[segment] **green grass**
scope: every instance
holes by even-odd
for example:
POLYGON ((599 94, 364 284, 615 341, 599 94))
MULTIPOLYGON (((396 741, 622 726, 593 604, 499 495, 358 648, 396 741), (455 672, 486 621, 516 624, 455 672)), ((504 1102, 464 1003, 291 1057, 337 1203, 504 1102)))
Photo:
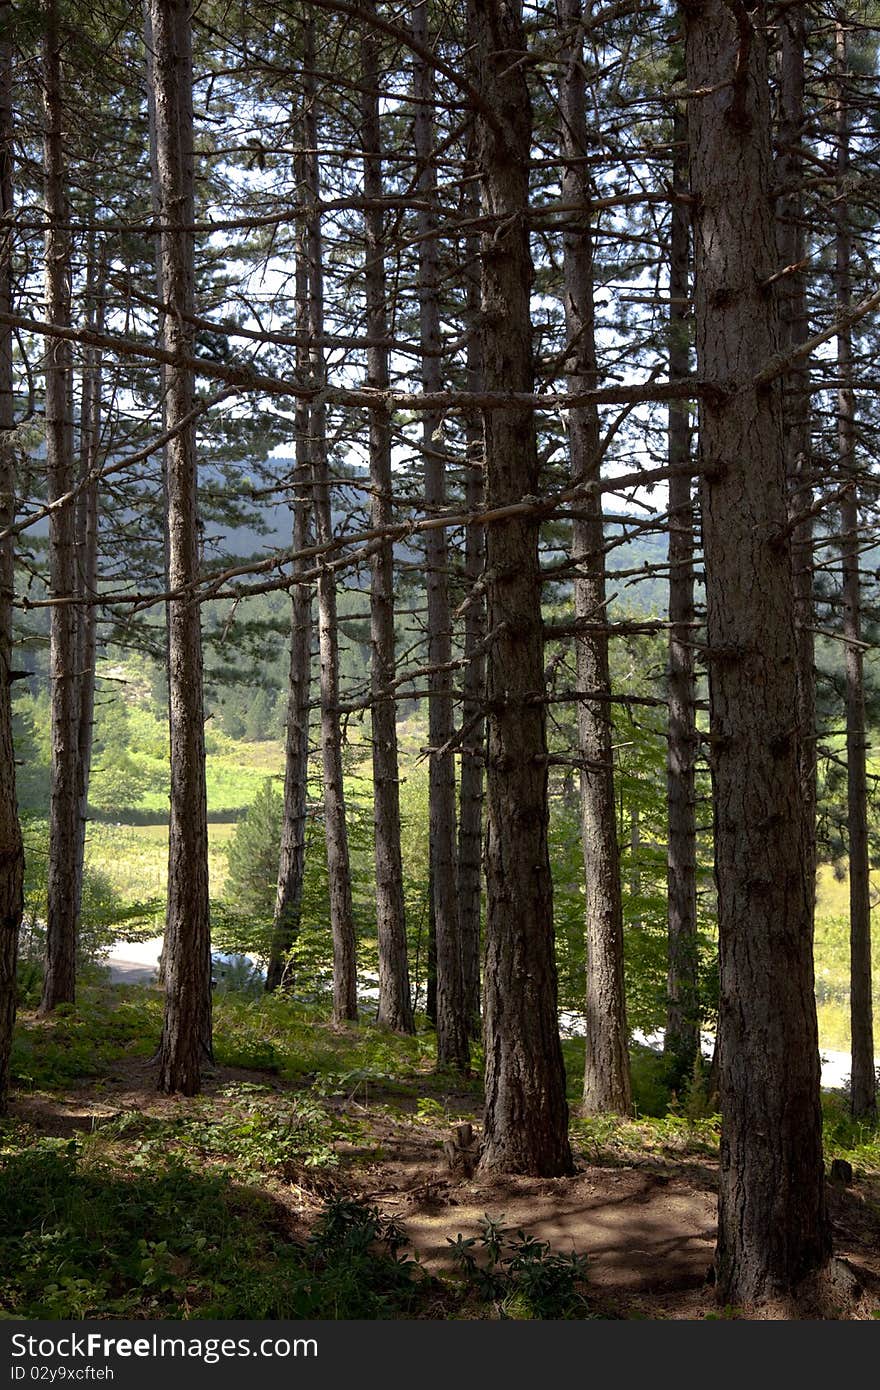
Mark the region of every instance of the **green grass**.
MULTIPOLYGON (((211 748, 206 759, 206 786, 208 811, 210 815, 240 814, 252 801, 267 776, 283 776, 284 759, 283 742, 276 740, 257 742, 235 741, 217 733, 210 736, 211 748)), ((144 762, 157 779, 158 786, 144 793, 136 809, 140 812, 168 813, 167 762, 164 758, 152 758, 142 755, 144 762)))
MULTIPOLYGON (((442 1075, 427 1075, 434 1062, 435 1040, 432 1031, 405 1038, 368 1025, 331 1028, 325 1011, 296 1004, 276 995, 251 998, 217 992, 213 1000, 214 1055, 218 1064, 272 1073, 296 1085, 314 1085, 321 1096, 345 1095, 386 1086, 416 1096, 430 1089, 442 1091, 448 1080, 442 1075)), ((122 990, 99 983, 80 982, 77 1006, 62 1006, 45 1020, 26 1010, 20 1013, 11 1059, 13 1085, 52 1094, 78 1080, 105 1076, 117 1061, 133 1057, 149 1057, 158 1047, 162 1024, 163 997, 157 990, 129 987, 122 990)))
MULTIPOLYGON (((430 1316, 590 1317, 580 1284, 581 1269, 543 1245, 522 1246, 518 1233, 486 1232, 500 1250, 482 1273, 469 1267, 470 1244, 459 1238, 458 1278, 430 1280, 402 1251, 400 1233, 374 1210, 345 1196, 331 1195, 307 1242, 292 1239, 288 1209, 279 1200, 293 1183, 301 1192, 332 1192, 341 1169, 340 1139, 354 1164, 360 1151, 379 1161, 370 1115, 444 1125, 463 1105, 476 1116, 480 1085, 434 1071, 434 1034, 403 1038, 366 1025, 335 1030, 324 1013, 275 997, 214 999, 215 1056, 218 1064, 262 1071, 189 1100, 150 1104, 152 1077, 144 1072, 145 1103, 111 1112, 114 1067, 152 1055, 161 1030, 162 996, 152 990, 84 981, 77 1007, 63 1007, 45 1021, 26 1011, 21 1014, 13 1054, 13 1086, 20 1092, 39 1092, 41 1125, 57 1100, 63 1125, 89 1100, 70 1094, 80 1088, 105 1101, 93 1114, 91 1132, 57 1139, 38 1135, 21 1120, 0 1123, 0 1317, 363 1318, 430 1316), (358 1101, 357 1118, 339 1101, 358 1101)), ((572 1118, 574 1152, 584 1161, 605 1163, 712 1161, 718 1152, 719 1117, 702 1113, 695 1094, 662 1113, 662 1059, 638 1047, 632 1056, 637 1118, 572 1118)), ((880 1172, 880 1131, 850 1120, 843 1096, 823 1096, 826 1160, 843 1156, 864 1174, 880 1172)), ((584 1044, 564 1043, 573 1099, 579 1090, 584 1044)))
POLYGON ((104 1077, 114 1062, 133 1057, 148 1057, 155 1051, 161 1029, 161 997, 153 991, 131 989, 110 994, 101 987, 81 985, 79 991, 81 1002, 78 1006, 61 1005, 47 1019, 39 1019, 32 1013, 20 1013, 11 1051, 11 1077, 13 1086, 21 1090, 54 1093, 81 1081, 104 1077))
MULTIPOLYGON (((140 901, 164 896, 167 889, 168 825, 137 825, 93 823, 88 828, 86 855, 89 866, 102 872, 124 901, 140 901)), ((227 873, 225 848, 235 828, 234 822, 208 822, 210 893, 216 897, 221 896, 227 873)))
MULTIPOLYGON (((818 871, 815 936, 815 963, 817 1006, 819 1024, 820 1046, 830 1050, 847 1051, 850 1046, 849 987, 849 876, 838 877, 832 865, 821 865, 818 871)), ((880 1000, 880 952, 875 948, 873 956, 873 991, 875 1000, 880 1000)), ((880 873, 872 875, 872 889, 880 896, 880 873)))
POLYGON ((243 1001, 232 995, 214 998, 215 1056, 226 1065, 270 1071, 290 1082, 312 1084, 323 1096, 363 1096, 379 1088, 415 1094, 444 1085, 444 1078, 430 1075, 435 1055, 435 1035, 424 1031, 412 1037, 399 1036, 366 1024, 344 1028, 329 1028, 325 1010, 303 1006, 276 994, 243 1001))
POLYGON ((336 1030, 323 1015, 276 999, 214 999, 216 1062, 251 1067, 268 1063, 292 1084, 288 1088, 256 1075, 188 1100, 150 1103, 151 1077, 144 1075, 144 1103, 108 1114, 115 1065, 152 1054, 158 1040, 162 1002, 156 991, 85 983, 77 1007, 61 1008, 46 1021, 24 1011, 20 1018, 13 1059, 13 1083, 18 1091, 39 1091, 41 1127, 57 1102, 59 1127, 68 1127, 72 1113, 88 1124, 87 1097, 70 1098, 79 1086, 105 1102, 92 1113, 92 1131, 48 1139, 21 1120, 0 1121, 0 1317, 57 1318, 377 1319, 422 1316, 487 1316, 538 1317, 585 1315, 578 1264, 543 1245, 518 1246, 497 1271, 498 1288, 487 1289, 482 1275, 436 1280, 407 1256, 400 1228, 370 1205, 334 1190, 339 1140, 369 1143, 370 1135, 335 1100, 355 1097, 385 1114, 388 1096, 411 1101, 417 1121, 434 1092, 437 1111, 450 1090, 467 1093, 458 1080, 433 1072, 433 1034, 401 1039, 367 1026, 336 1030), (290 1186, 301 1193, 330 1193, 306 1240, 291 1235, 290 1186))
POLYGON ((822 1094, 823 1129, 826 1160, 829 1165, 834 1158, 843 1158, 848 1160, 856 1171, 880 1172, 880 1127, 852 1119, 848 1111, 846 1096, 832 1092, 822 1094))
POLYGON ((151 1169, 135 1171, 108 1157, 94 1140, 48 1140, 44 1137, 0 1156, 0 1312, 7 1317, 47 1319, 96 1317, 252 1319, 355 1318, 406 1317, 433 1287, 400 1252, 399 1234, 370 1209, 349 1204, 343 1233, 331 1203, 309 1242, 295 1242, 287 1232, 285 1214, 268 1193, 231 1183, 225 1170, 215 1174, 175 1156, 155 1156, 151 1169))

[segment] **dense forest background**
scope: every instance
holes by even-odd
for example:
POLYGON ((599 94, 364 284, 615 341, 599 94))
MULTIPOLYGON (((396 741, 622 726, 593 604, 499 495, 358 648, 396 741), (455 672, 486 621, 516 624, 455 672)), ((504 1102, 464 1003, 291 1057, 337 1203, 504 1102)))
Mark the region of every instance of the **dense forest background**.
MULTIPOLYGON (((11 1312, 66 1315, 379 1316, 494 1307, 516 1316, 590 1316, 583 1266, 483 1231, 481 1265, 458 1233, 459 1293, 418 1287, 386 1210, 339 1186, 302 1243, 279 1243, 260 1214, 239 1299, 199 1262, 228 1239, 193 1227, 180 1251, 159 1210, 187 1192, 200 1162, 326 1200, 326 1174, 353 1146, 350 1101, 403 1094, 455 1181, 575 1180, 591 1156, 707 1155, 706 1190, 719 1189, 713 1276, 721 1305, 772 1316, 866 1316, 879 1272, 839 1242, 854 1167, 876 1209, 878 1156, 871 924, 880 841, 872 732, 878 721, 877 345, 878 15, 870 3, 543 3, 146 0, 143 6, 0 0, 0 834, 0 1104, 14 1271, 0 1292, 11 1312), (29 1163, 76 1227, 86 1191, 104 1184, 119 1241, 140 1201, 163 1233, 141 1250, 136 1292, 71 1256, 37 1266, 49 1297, 28 1276, 30 1215, 15 1193, 29 1163), (37 1124, 27 1098, 76 1093, 103 1137, 94 1153, 37 1124), (119 988, 101 966, 162 937, 161 989, 119 988), (124 1063, 143 1073, 107 1115, 90 1110, 124 1063), (156 1186, 125 1195, 120 1174, 135 1153, 156 1186), (272 1262, 284 1267, 290 1300, 272 1303, 272 1262)), ((398 1146, 371 1112, 373 1150, 398 1146)))

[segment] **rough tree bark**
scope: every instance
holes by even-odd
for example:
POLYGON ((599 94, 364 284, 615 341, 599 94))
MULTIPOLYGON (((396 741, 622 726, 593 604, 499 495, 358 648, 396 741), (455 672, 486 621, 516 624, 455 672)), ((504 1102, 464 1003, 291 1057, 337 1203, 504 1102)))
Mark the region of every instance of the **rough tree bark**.
MULTIPOLYGON (((379 987, 378 1023, 403 1034, 414 1032, 409 982, 400 836, 399 776, 395 703, 391 689, 395 671, 394 589, 393 544, 389 541, 374 553, 371 577, 371 706, 379 987)), ((387 322, 384 215, 380 203, 383 190, 381 131, 379 115, 379 44, 377 32, 366 23, 362 35, 362 106, 363 192, 368 205, 364 215, 366 322, 367 335, 375 343, 367 349, 367 385, 382 392, 389 387, 388 349, 381 345, 387 337, 387 322)), ((380 405, 370 411, 369 446, 372 527, 389 525, 393 518, 390 415, 386 406, 380 405)), ((367 0, 366 12, 375 12, 375 0, 367 0)))
MULTIPOLYGON (((840 474, 851 480, 840 506, 843 618, 846 682, 847 809, 850 918, 851 1113, 856 1119, 875 1120, 877 1113, 872 1001, 870 863, 867 812, 867 737, 861 621, 861 582, 859 556, 862 543, 859 529, 858 464, 856 456, 856 404, 853 386, 853 349, 851 329, 844 329, 837 334, 837 369, 841 384, 837 396, 837 445, 840 474)), ((847 183, 850 172, 850 116, 847 86, 849 57, 846 27, 839 19, 836 25, 836 116, 838 192, 835 202, 836 304, 839 319, 852 307, 852 241, 847 183)))
MULTIPOLYGON (((613 768, 611 703, 578 701, 578 750, 583 762, 580 775, 581 831, 585 871, 586 981, 585 1018, 586 1047, 583 1101, 584 1112, 629 1113, 631 1100, 624 980, 622 903, 613 768)), ((561 42, 558 98, 562 157, 561 196, 563 204, 577 203, 580 211, 566 215, 563 237, 564 299, 568 348, 566 370, 569 391, 591 390, 598 384, 593 286, 592 192, 587 162, 586 94, 582 46, 582 0, 556 0, 561 42)), ((601 492, 593 488, 580 504, 572 530, 572 559, 577 567, 574 587, 575 619, 601 622, 605 616, 606 593, 601 492)), ((571 477, 576 486, 599 479, 601 466, 600 423, 596 406, 571 409, 568 427, 571 477)), ((608 633, 599 631, 576 637, 577 689, 610 695, 608 633)))
MULTIPOLYGON (((12 604, 14 593, 14 539, 10 535, 0 542, 0 1115, 6 1114, 9 1086, 9 1061, 16 1010, 18 934, 22 915, 23 849, 16 799, 14 750, 12 742, 11 701, 12 604)), ((13 14, 11 0, 0 0, 0 222, 11 221, 13 210, 13 138, 12 74, 13 70, 12 30, 13 14)), ((12 329, 0 327, 0 531, 14 523, 16 459, 11 437, 15 426, 12 329)), ((12 237, 0 234, 0 312, 13 313, 12 237)))
MULTIPOLYGON (((51 608, 49 673, 51 712, 51 784, 49 818, 49 856, 45 970, 40 1012, 47 1013, 61 1003, 74 1002, 80 902, 76 874, 78 831, 77 762, 78 740, 77 611, 69 601, 51 608)), ((71 325, 71 254, 64 140, 65 120, 62 63, 63 36, 57 0, 49 0, 44 9, 43 55, 44 193, 47 227, 45 235, 45 289, 47 321, 65 328, 71 325)), ((70 343, 48 339, 45 360, 45 420, 49 502, 67 493, 74 483, 74 443, 71 405, 72 353, 70 343)), ((52 511, 49 526, 49 586, 52 597, 72 599, 76 591, 75 508, 71 505, 52 511)))
MULTIPOLYGON (((481 948, 482 844, 485 737, 485 601, 477 587, 485 564, 485 535, 481 526, 468 526, 465 538, 464 577, 467 588, 464 622, 464 669, 462 683, 462 738, 459 789, 458 864, 458 895, 465 1013, 472 1036, 481 1036, 481 948)), ((476 393, 483 389, 482 359, 479 330, 480 295, 479 238, 473 235, 465 240, 465 271, 467 283, 467 320, 471 333, 467 347, 466 378, 469 388, 476 393)), ((466 466, 465 481, 465 505, 467 513, 476 513, 484 501, 484 478, 482 424, 478 411, 468 412, 465 421, 466 466)), ((472 178, 465 187, 466 216, 474 222, 479 214, 479 191, 472 178)), ((469 158, 468 173, 474 172, 469 158)))
MULTIPOLYGON (((294 976, 289 954, 299 934, 305 868, 311 678, 311 585, 293 584, 291 590, 289 661, 285 730, 285 766, 280 853, 272 938, 265 983, 266 992, 293 988, 294 976)), ((310 409, 307 402, 297 402, 296 415, 295 470, 292 485, 292 546, 295 553, 308 544, 311 506, 309 423, 310 409)), ((297 259, 297 295, 299 291, 300 263, 297 259)), ((303 278, 308 276, 303 262, 303 278)))
MULTIPOLYGON (((320 575, 317 584, 320 722, 324 807, 333 951, 333 1019, 336 1024, 357 1019, 356 945, 347 826, 339 704, 339 667, 335 575, 329 568, 320 575)), ((310 432, 314 516, 317 543, 326 544, 333 538, 325 406, 319 401, 312 405, 310 432)), ((307 221, 307 258, 309 274, 309 312, 311 373, 316 382, 325 380, 324 355, 319 343, 323 334, 323 270, 321 222, 317 215, 307 221)), ((310 122, 306 145, 306 173, 311 204, 316 207, 320 193, 320 169, 317 145, 316 108, 309 103, 305 111, 310 122)))
MULTIPOLYGON (((454 754, 432 752, 429 765, 429 852, 436 947, 436 1026, 438 1066, 447 1065, 467 1074, 470 1066, 469 1023, 465 998, 457 877, 456 782, 454 754)), ((421 206, 416 216, 419 241, 419 307, 422 386, 427 393, 442 391, 441 331, 436 203, 436 170, 433 159, 435 93, 433 69, 425 59, 415 56, 413 78, 414 112, 414 143, 421 206)), ((452 622, 448 589, 449 551, 445 528, 428 530, 426 540, 429 687, 429 746, 435 750, 446 747, 454 733, 452 671, 447 668, 452 659, 452 622)), ((426 412, 422 419, 422 450, 424 462, 426 514, 437 513, 446 505, 445 459, 440 413, 426 412)), ((430 45, 425 0, 416 0, 411 12, 411 33, 424 50, 430 45)))
MULTIPOLYGON (((99 457, 102 397, 102 352, 98 347, 85 349, 81 375, 79 438, 79 481, 85 485, 76 500, 75 523, 76 570, 77 591, 85 601, 78 611, 77 634, 77 667, 79 687, 77 753, 77 797, 76 900, 81 903, 93 742, 96 676, 97 610, 92 600, 97 596, 98 568, 99 495, 96 473, 99 457)), ((85 313, 88 326, 101 333, 105 324, 103 284, 106 256, 92 234, 88 255, 85 313)))
MULTIPOLYGON (((813 575, 813 474, 811 440, 811 399, 809 393, 809 360, 800 360, 789 375, 783 406, 785 414, 785 460, 788 489, 789 524, 792 529, 792 558, 798 675, 798 723, 803 736, 801 744, 801 797, 806 829, 813 911, 815 904, 817 776, 816 755, 816 707, 813 575)), ((786 274, 779 285, 782 351, 791 352, 809 337, 805 266, 806 246, 803 186, 804 164, 799 153, 804 138, 805 24, 803 4, 786 6, 779 14, 778 65, 778 152, 775 164, 775 182, 782 191, 775 207, 779 268, 802 267, 786 274)))
MULTIPOLYGON (((670 403, 668 415, 669 507, 669 598, 667 768, 668 851, 667 856, 668 1003, 664 1046, 673 1085, 680 1086, 691 1074, 700 1049, 697 971, 697 921, 695 764, 698 748, 696 722, 694 656, 694 509, 691 478, 679 470, 689 464, 691 447, 688 403, 670 403)), ((688 271, 690 213, 687 204, 673 199, 671 211, 669 285, 669 375, 677 380, 686 377, 690 366, 688 315, 689 276, 688 271)), ((673 118, 673 191, 685 192, 688 186, 687 117, 677 102, 673 118)))
MULTIPOLYGON (((491 640, 487 660, 487 709, 488 713, 486 877, 487 895, 484 1019, 486 1069, 483 1168, 548 1176, 571 1172, 565 1080, 558 1025, 552 894, 547 836, 548 818, 542 622, 537 520, 530 516, 495 521, 487 533, 487 620, 491 640)), ((473 79, 482 100, 477 114, 478 164, 487 229, 482 236, 482 350, 486 390, 532 391, 533 385, 530 296, 533 275, 527 225, 532 108, 522 62, 525 50, 521 3, 502 0, 468 0, 468 38, 473 79)), ((502 506, 538 494, 539 474, 534 417, 530 411, 485 412, 486 506, 502 506)))
MULTIPOLYGON (((154 44, 151 13, 151 0, 142 0, 142 8, 146 77, 146 96, 149 148, 151 211, 157 223, 161 220, 161 190, 158 165, 158 145, 156 123, 156 84, 154 68, 154 44)), ((164 583, 166 592, 170 587, 168 571, 169 548, 168 525, 168 468, 167 447, 163 447, 161 455, 161 497, 164 583)), ((163 304, 162 239, 157 235, 153 240, 156 295, 158 304, 163 304)), ((167 981, 166 967, 169 956, 168 917, 158 967, 158 985, 164 989, 167 981)), ((163 432, 167 426, 165 375, 165 363, 158 363, 157 376, 163 432)), ((170 626, 169 608, 166 602, 164 617, 165 666, 166 674, 170 666, 168 645, 170 626)), ((157 337, 161 342, 163 333, 164 313, 159 309, 156 326, 157 337)))
POLYGON ((743 1306, 770 1300, 787 1306, 808 1277, 818 1273, 829 1257, 830 1241, 825 1207, 819 1060, 811 942, 811 898, 800 797, 799 732, 791 716, 797 705, 797 653, 786 505, 781 382, 755 390, 754 367, 779 351, 778 309, 773 287, 764 287, 777 266, 772 215, 769 91, 764 13, 708 0, 683 7, 688 88, 704 93, 691 104, 689 136, 694 212, 696 346, 699 374, 719 383, 718 399, 703 399, 700 418, 701 493, 707 598, 707 633, 720 954, 719 1058, 722 1129, 716 1276, 720 1299, 743 1306))
MULTIPOLYGON (((267 966, 266 991, 294 985, 289 953, 299 933, 305 870, 311 677, 311 585, 296 584, 291 591, 289 670, 285 733, 285 769, 281 842, 271 950, 267 966)), ((295 417, 295 469, 292 484, 292 543, 295 553, 307 544, 312 506, 310 423, 311 409, 306 399, 297 401, 295 417)), ((304 92, 300 135, 301 149, 296 158, 296 183, 305 192, 309 187, 310 164, 317 160, 314 79, 314 22, 308 17, 303 27, 304 92)), ((305 378, 312 362, 308 334, 311 319, 309 241, 305 214, 297 220, 294 250, 297 329, 303 336, 297 348, 297 367, 305 378)))
MULTIPOLYGON (((169 699, 171 762, 171 788, 164 1022, 160 1046, 158 1087, 162 1091, 195 1094, 200 1090, 202 1063, 212 1057, 210 944, 202 652, 199 604, 189 593, 197 584, 199 567, 197 477, 194 426, 181 427, 167 446, 168 577, 172 589, 182 594, 168 604, 169 699)), ((182 229, 194 222, 193 182, 191 8, 188 0, 150 0, 156 130, 156 151, 162 224, 161 241, 162 301, 169 307, 163 323, 163 347, 182 358, 193 356, 192 331, 185 317, 194 311, 194 246, 192 234, 182 229)), ((193 373, 183 362, 165 368, 165 422, 171 430, 191 411, 194 397, 193 373)))

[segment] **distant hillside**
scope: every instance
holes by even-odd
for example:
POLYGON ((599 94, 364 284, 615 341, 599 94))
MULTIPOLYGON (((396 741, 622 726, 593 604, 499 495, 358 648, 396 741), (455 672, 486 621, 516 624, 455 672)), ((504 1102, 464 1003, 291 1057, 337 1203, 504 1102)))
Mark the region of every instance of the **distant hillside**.
MULTIPOLYGON (((650 574, 651 567, 666 564, 668 550, 666 534, 639 534, 608 552, 609 577, 616 571, 632 571, 644 568, 646 572, 642 577, 629 574, 616 584, 611 579, 610 588, 615 595, 614 605, 629 612, 657 615, 666 611, 668 604, 668 587, 665 575, 650 574)), ((291 524, 290 509, 284 501, 265 507, 263 513, 266 529, 263 533, 243 527, 224 532, 224 547, 236 555, 252 555, 290 544, 291 524)), ((605 529, 609 540, 628 529, 644 525, 644 516, 621 516, 620 525, 609 524, 605 529)), ((353 489, 350 501, 352 511, 365 504, 363 494, 353 489)), ((272 461, 282 473, 286 464, 293 468, 294 461, 278 457, 272 461)), ((333 519, 337 524, 348 514, 347 509, 337 505, 333 519)), ((399 552, 404 560, 416 559, 417 551, 404 547, 399 552)))
MULTIPOLYGON (((608 552, 607 560, 609 593, 615 595, 611 605, 619 611, 656 616, 667 613, 668 605, 668 584, 665 572, 658 575, 651 573, 651 568, 666 564, 668 553, 668 541, 665 533, 642 534, 625 541, 608 552), (627 572, 620 580, 614 581, 615 570, 627 572), (641 577, 628 572, 644 569, 645 573, 641 577)), ((622 518, 620 526, 606 525, 606 534, 609 541, 642 520, 634 518, 622 518)))

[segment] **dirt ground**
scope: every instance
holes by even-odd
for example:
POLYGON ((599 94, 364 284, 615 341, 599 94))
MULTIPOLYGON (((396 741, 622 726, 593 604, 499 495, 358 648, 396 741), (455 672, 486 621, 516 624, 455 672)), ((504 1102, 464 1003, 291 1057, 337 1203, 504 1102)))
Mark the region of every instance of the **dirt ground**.
MULTIPOLYGON (((292 1237, 304 1236, 329 1186, 364 1198, 400 1221, 419 1260, 431 1273, 452 1272, 447 1239, 478 1234, 483 1216, 548 1243, 558 1253, 573 1251, 587 1256, 590 1305, 601 1318, 697 1319, 737 1315, 737 1310, 720 1310, 709 1278, 715 1238, 717 1168, 713 1158, 686 1153, 679 1157, 576 1154, 576 1171, 572 1177, 549 1180, 452 1172, 442 1146, 453 1131, 442 1123, 418 1123, 370 1096, 368 1105, 343 1100, 336 1108, 358 1120, 358 1138, 338 1144, 341 1162, 331 1177, 286 1184, 269 1179, 266 1190, 285 1208, 292 1237)), ((844 1309, 825 1315, 861 1319, 880 1313, 880 1174, 857 1174, 851 1187, 828 1184, 836 1254, 849 1286, 844 1309)), ((59 1135, 90 1130, 108 1118, 130 1110, 168 1117, 193 1102, 156 1095, 151 1071, 141 1063, 120 1064, 100 1093, 84 1088, 59 1099, 22 1095, 13 1103, 13 1113, 39 1131, 59 1135)), ((206 1084, 206 1098, 235 1081, 257 1079, 254 1073, 218 1067, 206 1084)))
POLYGON ((571 1178, 548 1180, 497 1177, 456 1182, 436 1175, 397 1192, 374 1193, 382 1208, 400 1217, 414 1249, 429 1270, 449 1269, 446 1238, 453 1234, 476 1235, 485 1214, 507 1227, 550 1244, 556 1253, 575 1252, 589 1256, 590 1304, 611 1316, 649 1315, 665 1303, 681 1308, 677 1316, 700 1316, 714 1305, 706 1279, 713 1255, 715 1195, 690 1180, 629 1167, 613 1168, 585 1165, 571 1178))

